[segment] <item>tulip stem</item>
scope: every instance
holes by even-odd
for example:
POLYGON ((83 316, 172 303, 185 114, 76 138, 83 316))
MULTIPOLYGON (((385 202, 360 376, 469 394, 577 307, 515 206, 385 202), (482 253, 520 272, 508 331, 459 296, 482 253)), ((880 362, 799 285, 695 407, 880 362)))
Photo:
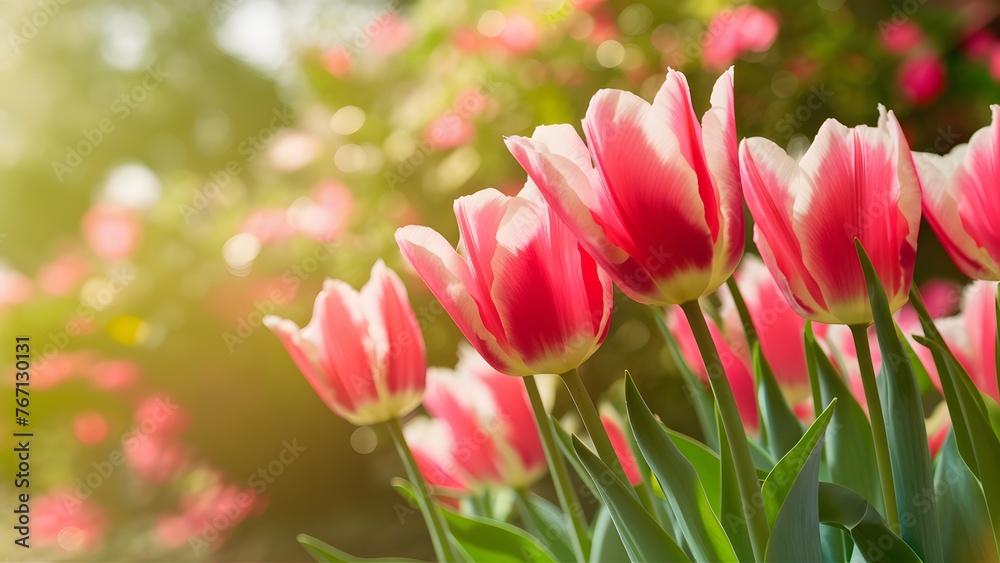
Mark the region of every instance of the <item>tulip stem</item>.
POLYGON ((577 369, 571 369, 561 376, 569 392, 601 460, 608 466, 628 490, 638 499, 638 495, 631 486, 600 417, 599 413, 580 376, 577 369))
POLYGON ((723 367, 720 357, 698 301, 694 300, 680 305, 688 321, 704 361, 711 386, 717 402, 724 432, 736 470, 736 475, 753 551, 756 561, 763 561, 768 542, 769 530, 765 512, 762 508, 762 496, 760 484, 732 389, 723 367))
POLYGON ((899 531, 899 521, 885 421, 880 401, 874 370, 867 330, 867 325, 850 325, 853 338, 867 405, 871 422, 877 463, 883 496, 886 515, 890 528, 895 531, 899 531))
POLYGON ((587 525, 583 509, 571 481, 566 464, 558 448, 552 424, 540 395, 534 376, 527 376, 523 379, 541 439, 545 455, 556 490, 557 496, 562 509, 570 518, 574 542, 573 546, 579 561, 588 561, 590 553, 590 545, 587 525))
POLYGON ((431 497, 425 481, 419 470, 412 452, 406 442, 401 424, 398 418, 392 418, 385 423, 388 428, 407 473, 409 479, 414 487, 420 509, 430 534, 435 553, 439 561, 446 562, 460 561, 454 553, 443 516, 431 497))

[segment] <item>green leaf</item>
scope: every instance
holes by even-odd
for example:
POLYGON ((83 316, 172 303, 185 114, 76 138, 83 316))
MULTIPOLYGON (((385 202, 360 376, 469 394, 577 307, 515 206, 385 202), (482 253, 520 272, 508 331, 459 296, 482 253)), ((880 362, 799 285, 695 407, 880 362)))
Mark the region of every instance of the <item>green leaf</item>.
MULTIPOLYGON (((520 563, 527 561, 556 562, 556 557, 536 539, 519 528, 506 523, 477 516, 463 515, 442 507, 441 511, 448 525, 451 537, 473 561, 487 561, 499 563, 520 563)), ((391 484, 403 497, 412 503, 416 502, 416 496, 411 483, 401 478, 392 478, 391 484)))
POLYGON ((932 351, 944 358, 945 369, 939 374, 953 424, 953 433, 958 450, 965 463, 981 484, 992 525, 992 530, 996 544, 1000 546, 1000 482, 997 478, 997 469, 1000 465, 1000 443, 991 423, 986 401, 958 362, 938 344, 925 338, 915 337, 918 343, 930 347, 932 351))
POLYGON ((755 386, 762 429, 762 434, 766 433, 769 452, 774 459, 779 459, 787 453, 801 438, 803 433, 801 425, 796 415, 788 404, 758 343, 753 346, 753 370, 755 378, 755 386))
POLYGON ((626 487, 603 462, 578 439, 573 436, 573 446, 581 462, 591 477, 610 512, 615 526, 632 561, 689 561, 688 557, 672 538, 666 533, 626 487))
POLYGON ((868 417, 830 360, 814 340, 812 355, 819 384, 822 404, 827 404, 837 398, 838 405, 826 434, 824 451, 831 480, 859 493, 875 506, 882 506, 881 486, 879 482, 872 431, 868 417))
MULTIPOLYGON (((720 508, 721 488, 720 461, 718 455, 706 445, 694 439, 665 427, 659 424, 671 439, 677 448, 694 467, 700 478, 714 512, 718 515, 720 508)), ((665 498, 661 490, 659 495, 665 498)))
POLYGON ((309 554, 319 563, 359 563, 370 562, 374 563, 389 562, 416 562, 420 560, 406 558, 364 558, 353 556, 334 547, 318 539, 306 534, 299 534, 296 539, 309 554))
POLYGON ((885 386, 883 409, 902 538, 926 561, 936 562, 942 560, 940 536, 933 496, 931 464, 921 396, 909 359, 900 341, 885 292, 872 263, 859 241, 855 240, 866 282, 867 290, 883 360, 882 382, 885 386))
POLYGON ((910 547, 895 533, 891 530, 872 504, 852 490, 834 483, 820 482, 818 503, 820 521, 824 524, 837 527, 849 533, 855 544, 855 551, 871 563, 920 563, 920 560, 910 547))
MULTIPOLYGON (((765 557, 767 562, 777 562, 822 561, 822 555, 818 501, 819 476, 822 448, 821 438, 827 422, 818 425, 814 424, 810 432, 819 427, 818 437, 814 440, 808 440, 804 437, 776 467, 774 471, 780 471, 787 465, 800 468, 791 478, 792 482, 773 522, 765 557), (803 464, 782 464, 788 456, 801 455, 805 450, 799 450, 799 445, 805 445, 814 444, 803 464)), ((765 484, 765 508, 770 491, 766 487, 769 481, 780 490, 784 484, 773 480, 770 475, 765 484)), ((771 472, 777 477, 787 481, 790 476, 771 472)), ((826 422, 835 403, 821 417, 825 416, 826 422)))
POLYGON ((550 414, 550 420, 555 431, 558 446, 569 463, 591 494, 593 498, 600 500, 601 498, 599 491, 590 475, 584 467, 573 446, 573 438, 557 420, 550 414))
POLYGON ((935 492, 938 498, 938 508, 945 555, 952 561, 999 561, 998 552, 983 491, 978 481, 959 454, 953 433, 949 433, 938 454, 934 480, 935 492))
POLYGON ((610 513, 607 507, 601 506, 596 515, 592 529, 592 541, 590 562, 597 563, 628 561, 629 557, 625 547, 615 527, 610 513))
MULTIPOLYGON (((740 494, 735 464, 731 455, 731 450, 724 432, 720 432, 720 449, 721 455, 719 459, 721 479, 721 493, 719 518, 738 555, 739 561, 744 562, 751 562, 755 560, 755 556, 744 509, 742 498, 740 494)), ((721 414, 717 407, 715 413, 718 426, 722 426, 721 414)))
MULTIPOLYGON (((821 440, 833 414, 836 404, 835 399, 816 419, 800 440, 785 456, 781 458, 765 479, 762 489, 763 493, 764 507, 769 525, 773 527, 781 509, 796 481, 795 477, 801 473, 805 465, 810 461, 812 454, 821 440)), ((817 473, 820 465, 816 463, 817 473)))
POLYGON ((536 538, 552 552, 559 561, 572 561, 576 559, 573 546, 572 533, 566 518, 560 509, 547 500, 533 493, 527 493, 527 518, 532 519, 534 528, 531 532, 536 538))
POLYGON ((629 420, 641 453, 662 486, 669 492, 666 497, 674 513, 682 516, 678 521, 696 559, 711 561, 731 561, 737 559, 734 549, 712 508, 696 469, 679 450, 667 433, 663 431, 639 393, 631 376, 626 376, 626 402, 629 420))

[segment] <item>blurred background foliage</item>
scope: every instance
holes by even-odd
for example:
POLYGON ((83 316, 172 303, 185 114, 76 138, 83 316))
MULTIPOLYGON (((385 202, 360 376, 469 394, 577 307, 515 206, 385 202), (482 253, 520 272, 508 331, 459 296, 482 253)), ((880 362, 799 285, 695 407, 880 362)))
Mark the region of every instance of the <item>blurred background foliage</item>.
MULTIPOLYGON (((984 0, 766 0, 755 3, 765 21, 737 18, 749 4, 719 1, 543 0, 532 1, 6 0, 0 12, 0 324, 5 342, 30 334, 33 348, 31 494, 41 500, 74 496, 87 502, 83 512, 52 502, 35 506, 35 559, 305 561, 294 534, 308 532, 353 553, 431 556, 420 518, 400 518, 388 479, 402 471, 390 448, 374 446, 388 437, 351 427, 324 409, 260 319, 271 311, 305 324, 325 275, 360 286, 377 257, 404 273, 433 364, 453 366, 459 333, 416 277, 407 273, 392 238, 397 226, 429 224, 457 242, 451 203, 456 197, 490 186, 514 194, 525 178, 501 142, 504 135, 527 134, 538 124, 580 121, 591 95, 600 88, 622 88, 651 100, 669 66, 687 73, 698 114, 707 109, 711 85, 724 68, 735 64, 738 135, 767 137, 792 150, 804 150, 824 119, 874 124, 879 102, 896 111, 914 149, 944 153, 989 121, 988 104, 1000 100, 997 4, 984 0), (124 449, 136 423, 147 447, 132 452, 94 487, 85 480, 124 449), (156 397, 176 405, 166 423, 142 430, 156 397), (242 492, 239 514, 221 518, 216 511, 242 492), (289 443, 305 448, 290 464, 280 460, 289 443), (223 523, 207 538, 197 534, 212 519, 223 523), (717 48, 743 32, 746 45, 717 48)), ((597 394, 629 368, 668 425, 696 435, 696 421, 650 318, 629 301, 620 298, 608 342, 581 371, 597 394)), ((917 278, 959 277, 928 231, 922 238, 917 278)), ((3 354, 5 389, 13 381, 12 344, 3 354)), ((5 539, 0 555, 23 560, 5 539)), ((15 461, 5 454, 0 469, 12 475, 15 461)), ((7 479, 0 486, 3 498, 14 498, 7 479)))

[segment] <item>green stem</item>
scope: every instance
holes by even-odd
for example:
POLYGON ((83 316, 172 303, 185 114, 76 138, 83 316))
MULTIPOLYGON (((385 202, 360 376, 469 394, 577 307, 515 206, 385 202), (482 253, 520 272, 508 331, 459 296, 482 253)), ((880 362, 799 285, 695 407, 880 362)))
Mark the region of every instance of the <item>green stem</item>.
POLYGON ((633 496, 637 496, 626 475, 601 420, 599 413, 580 377, 577 369, 572 369, 561 376, 569 392, 600 458, 607 466, 611 468, 617 478, 632 492, 633 496))
POLYGON ((757 331, 738 285, 735 283, 735 278, 731 276, 726 282, 743 327, 749 350, 753 350, 754 346, 759 340, 757 331))
POLYGON ((428 528, 437 558, 443 562, 450 562, 460 560, 455 555, 452 548, 443 516, 431 497, 424 479, 418 468, 414 457, 405 440, 402 426, 397 418, 392 418, 385 423, 392 437, 405 468, 409 479, 415 488, 419 506, 428 528))
POLYGON ((899 531, 899 521, 885 421, 879 397, 867 331, 867 327, 863 325, 851 325, 850 327, 854 341, 872 429, 877 463, 887 518, 890 528, 895 531, 899 531))
POLYGON ((534 376, 523 377, 529 399, 542 442, 543 448, 561 507, 571 520, 574 543, 573 547, 580 561, 588 561, 590 552, 590 545, 587 525, 582 507, 571 482, 568 470, 557 446, 554 430, 541 398, 534 376))
POLYGON ((734 395, 710 331, 698 302, 694 300, 681 305, 695 338, 704 361, 711 386, 716 398, 724 432, 735 466, 737 480, 755 559, 763 562, 768 542, 769 530, 760 485, 734 395))
POLYGON ((996 319, 996 325, 997 331, 995 337, 995 349, 994 347, 996 375, 998 386, 998 392, 1000 392, 1000 284, 998 284, 996 294, 996 304, 995 309, 996 319))

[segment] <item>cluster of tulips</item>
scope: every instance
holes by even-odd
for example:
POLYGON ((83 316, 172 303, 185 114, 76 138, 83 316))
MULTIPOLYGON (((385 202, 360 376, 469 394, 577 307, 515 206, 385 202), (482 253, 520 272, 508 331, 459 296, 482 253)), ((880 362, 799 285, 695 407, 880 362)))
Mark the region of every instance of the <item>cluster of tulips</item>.
MULTIPOLYGON (((399 277, 379 261, 361 291, 328 279, 306 327, 273 316, 265 320, 316 392, 333 412, 355 425, 387 425, 408 471, 394 486, 423 512, 439 560, 826 561, 996 561, 1000 527, 1000 456, 995 285, 1000 267, 1000 106, 992 106, 993 122, 945 157, 911 152, 895 115, 881 107, 877 128, 825 121, 809 149, 797 160, 766 138, 736 139, 732 68, 715 83, 710 108, 698 122, 683 73, 670 71, 652 104, 626 91, 601 90, 593 97, 583 122, 584 141, 571 124, 541 126, 529 137, 509 137, 506 144, 529 178, 516 197, 488 189, 457 199, 454 208, 460 234, 458 249, 430 227, 406 226, 395 233, 401 252, 469 341, 455 370, 427 368, 421 329, 399 277), (609 330, 615 287, 650 310, 680 366, 706 440, 702 442, 668 429, 652 414, 626 370, 623 407, 595 406, 576 369, 600 347, 609 330), (976 281, 966 294, 965 311, 945 320, 931 298, 925 303, 912 283, 922 213, 961 270, 976 281), (548 415, 544 382, 562 379, 583 424, 573 429, 548 415), (744 257, 744 200, 754 220, 754 241, 762 258, 744 257), (549 470, 559 507, 526 491, 549 470), (514 491, 513 511, 503 510, 490 491, 514 491), (430 416, 401 421, 422 403, 430 416), (588 495, 598 510, 584 510, 580 493, 588 495)), ((299 537, 319 560, 358 560, 312 537, 299 537)))

